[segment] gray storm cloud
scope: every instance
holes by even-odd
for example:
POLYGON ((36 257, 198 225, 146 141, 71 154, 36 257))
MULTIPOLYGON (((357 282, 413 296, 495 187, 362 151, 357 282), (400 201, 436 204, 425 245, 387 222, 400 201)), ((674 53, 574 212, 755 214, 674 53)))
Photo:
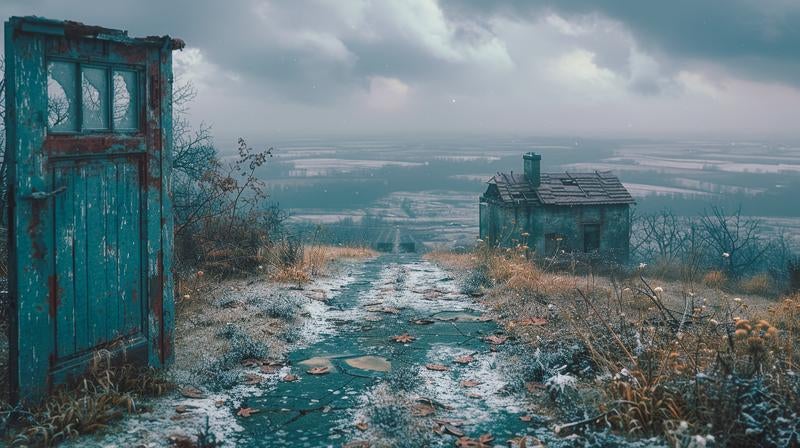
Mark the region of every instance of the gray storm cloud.
POLYGON ((192 112, 195 119, 213 123, 218 133, 267 136, 279 134, 448 132, 662 136, 701 135, 797 135, 792 118, 800 105, 800 4, 789 0, 674 1, 670 2, 608 1, 351 0, 283 1, 230 0, 225 2, 173 1, 74 1, 36 0, 3 2, 0 11, 4 16, 35 14, 127 29, 136 35, 168 33, 186 39, 189 48, 176 56, 176 72, 196 84, 201 92, 192 112))

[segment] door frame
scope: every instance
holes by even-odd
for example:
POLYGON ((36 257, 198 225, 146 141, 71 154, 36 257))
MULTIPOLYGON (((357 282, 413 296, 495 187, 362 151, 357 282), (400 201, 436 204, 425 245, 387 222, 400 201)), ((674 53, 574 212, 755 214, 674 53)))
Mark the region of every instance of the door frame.
MULTIPOLYGON (((52 194, 54 190, 49 164, 51 157, 78 144, 87 145, 106 155, 126 152, 125 134, 111 131, 47 135, 47 77, 46 62, 53 52, 71 59, 84 57, 87 63, 95 62, 127 64, 144 67, 143 91, 138 95, 142 102, 139 126, 145 148, 140 188, 144 197, 143 218, 144 290, 141 295, 146 301, 146 339, 138 355, 128 360, 156 367, 166 366, 172 359, 174 304, 172 268, 173 227, 170 182, 172 139, 172 51, 183 47, 182 41, 168 37, 131 38, 123 31, 35 17, 12 17, 5 23, 6 87, 6 114, 9 220, 9 296, 11 304, 10 349, 9 363, 12 402, 37 402, 57 386, 83 374, 92 356, 86 357, 56 371, 54 317, 58 304, 57 280, 54 269, 55 251, 52 194)), ((113 353, 126 353, 125 342, 117 347, 107 347, 113 353)))

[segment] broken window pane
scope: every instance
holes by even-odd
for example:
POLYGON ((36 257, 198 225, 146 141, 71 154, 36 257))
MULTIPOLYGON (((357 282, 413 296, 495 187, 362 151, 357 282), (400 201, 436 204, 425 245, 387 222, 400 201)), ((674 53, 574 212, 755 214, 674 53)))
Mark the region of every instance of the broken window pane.
POLYGON ((47 75, 48 111, 48 129, 55 132, 73 132, 78 130, 77 109, 76 76, 77 72, 75 64, 66 62, 49 62, 47 75))
POLYGON ((136 101, 137 97, 136 80, 136 73, 131 71, 125 71, 115 70, 113 74, 113 121, 115 129, 130 130, 137 128, 137 112, 136 101))
POLYGON ((107 74, 106 70, 97 68, 85 67, 82 70, 82 119, 83 129, 108 129, 108 97, 107 74))

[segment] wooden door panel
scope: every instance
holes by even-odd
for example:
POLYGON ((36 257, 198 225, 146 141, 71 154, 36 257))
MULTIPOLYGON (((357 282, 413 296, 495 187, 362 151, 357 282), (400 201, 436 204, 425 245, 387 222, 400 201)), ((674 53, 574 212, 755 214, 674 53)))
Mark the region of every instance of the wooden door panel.
POLYGON ((182 41, 164 37, 132 38, 123 31, 35 17, 12 17, 5 24, 6 132, 9 192, 9 293, 16 306, 10 324, 10 367, 12 400, 36 402, 57 385, 85 372, 94 349, 106 348, 130 361, 160 367, 171 361, 173 290, 171 271, 172 219, 169 186, 170 182, 172 50, 184 47, 182 41))
POLYGON ((118 158, 109 160, 71 161, 55 163, 53 169, 53 184, 66 189, 54 198, 55 272, 57 285, 56 316, 56 351, 59 359, 81 354, 122 337, 133 337, 144 333, 143 305, 141 300, 142 268, 142 196, 138 187, 142 163, 136 158, 118 158))

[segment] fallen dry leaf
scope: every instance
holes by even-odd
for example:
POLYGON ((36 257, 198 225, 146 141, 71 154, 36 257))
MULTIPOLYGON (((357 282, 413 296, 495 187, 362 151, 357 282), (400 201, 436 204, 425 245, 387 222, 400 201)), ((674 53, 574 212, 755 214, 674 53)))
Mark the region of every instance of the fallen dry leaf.
POLYGON ((524 415, 519 417, 520 421, 527 422, 531 422, 532 420, 532 416, 530 415, 524 415))
POLYGON ((458 437, 463 437, 465 433, 455 426, 449 424, 445 424, 444 426, 443 424, 443 431, 448 434, 458 437))
POLYGON ((250 417, 251 415, 259 412, 259 410, 257 409, 252 408, 248 407, 243 407, 238 410, 237 415, 241 417, 246 418, 250 417))
POLYGON ((507 336, 496 335, 492 335, 484 338, 485 341, 489 343, 494 345, 498 345, 502 344, 506 342, 508 338, 507 336))
POLYGON ((491 443, 495 438, 490 434, 482 434, 478 439, 474 439, 467 437, 461 436, 456 442, 456 446, 462 448, 489 448, 492 446, 491 443))
POLYGON ((408 343, 413 342, 416 338, 406 333, 403 334, 390 337, 392 341, 399 343, 408 343))
POLYGON ((545 319, 540 317, 528 317, 523 319, 517 320, 514 322, 518 325, 539 326, 545 325, 549 322, 545 319))
POLYGON ((315 375, 324 375, 329 373, 331 368, 324 366, 321 367, 314 367, 308 370, 307 371, 308 374, 315 375))
POLYGON ((435 409, 431 404, 418 403, 413 406, 411 410, 412 415, 419 417, 424 417, 435 413, 435 409))
POLYGON ((283 377, 282 376, 282 381, 287 382, 297 381, 300 378, 296 375, 292 374, 288 374, 283 377))
POLYGON ((189 412, 196 407, 187 405, 176 405, 175 408, 176 413, 181 414, 189 412))
POLYGON ((479 385, 480 383, 479 381, 473 380, 469 379, 471 380, 462 380, 460 383, 461 386, 467 388, 475 387, 479 385))
POLYGON ((362 421, 355 424, 355 427, 361 431, 363 431, 367 430, 369 426, 368 423, 362 421))
POLYGON ((206 398, 205 394, 197 388, 192 386, 186 386, 181 391, 181 395, 187 398, 200 399, 206 398))
POLYGON ((224 406, 225 402, 225 400, 218 400, 214 402, 214 403, 217 408, 224 406))
POLYGON ((474 361, 475 358, 471 355, 463 355, 456 358, 455 358, 454 362, 458 364, 465 365, 470 363, 474 361))
POLYGON ((442 364, 426 364, 426 369, 433 371, 448 371, 449 369, 448 367, 442 364))
POLYGON ((531 448, 536 447, 541 447, 543 446, 540 440, 532 436, 519 436, 508 440, 506 443, 511 448, 528 448, 528 441, 530 440, 532 444, 531 448))
POLYGON ((475 399, 479 399, 483 398, 481 394, 472 392, 474 393, 470 393, 466 396, 469 398, 475 399))
POLYGON ((436 419, 433 421, 441 425, 443 425, 448 424, 456 427, 460 427, 463 426, 464 422, 463 420, 453 419, 436 419))
POLYGON ((245 378, 244 384, 249 385, 253 385, 258 384, 262 382, 264 378, 260 375, 251 373, 246 373, 245 378))
POLYGON ((520 436, 507 440, 506 444, 511 448, 527 448, 527 444, 526 437, 522 436, 520 436))
POLYGON ((265 374, 272 374, 278 371, 280 368, 279 366, 271 365, 263 365, 260 367, 260 371, 265 374))
POLYGON ((262 364, 262 361, 259 360, 254 358, 246 358, 241 361, 241 365, 244 367, 254 367, 258 366, 262 364))

